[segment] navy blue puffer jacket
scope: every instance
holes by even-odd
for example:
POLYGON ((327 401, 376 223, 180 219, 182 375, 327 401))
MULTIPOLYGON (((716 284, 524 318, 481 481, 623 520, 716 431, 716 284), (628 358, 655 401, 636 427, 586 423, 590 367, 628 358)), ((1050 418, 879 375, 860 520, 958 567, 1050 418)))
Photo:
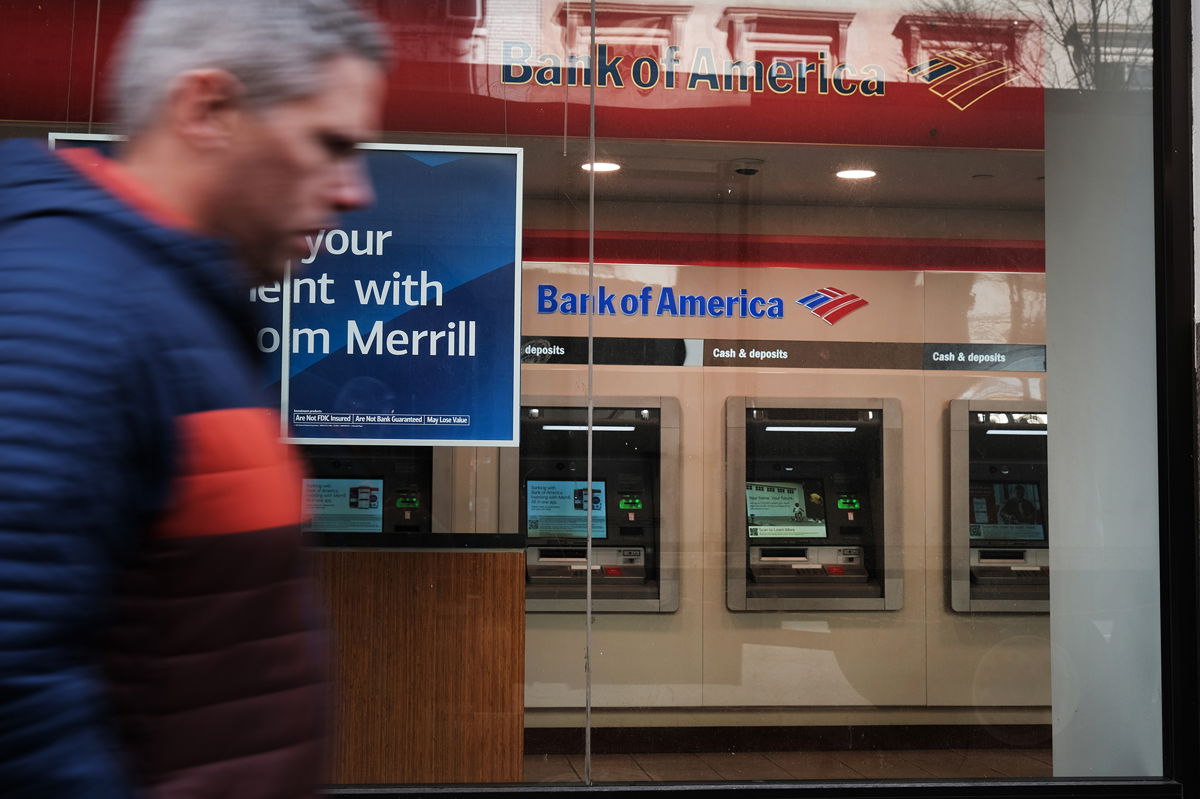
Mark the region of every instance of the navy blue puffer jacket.
POLYGON ((280 443, 278 417, 262 409, 247 295, 224 244, 152 222, 54 154, 29 142, 0 145, 0 797, 297 797, 310 795, 319 775, 323 669, 300 546, 298 468, 280 443))

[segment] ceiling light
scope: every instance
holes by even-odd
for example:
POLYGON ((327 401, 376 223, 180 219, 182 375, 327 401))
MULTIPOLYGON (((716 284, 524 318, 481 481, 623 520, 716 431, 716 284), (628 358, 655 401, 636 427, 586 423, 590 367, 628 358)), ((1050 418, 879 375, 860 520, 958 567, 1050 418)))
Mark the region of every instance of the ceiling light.
POLYGON ((583 163, 580 167, 586 171, 593 171, 597 173, 606 172, 614 172, 621 168, 619 164, 612 162, 583 163))
POLYGON ((847 169, 836 172, 836 177, 849 180, 858 180, 872 178, 876 176, 876 172, 869 169, 847 169))
POLYGON ((857 427, 837 427, 815 426, 766 426, 765 432, 800 432, 823 433, 851 433, 856 432, 857 427))
MULTIPOLYGON (((543 425, 542 429, 545 431, 585 431, 589 429, 586 425, 543 425)), ((594 431, 611 431, 630 432, 636 429, 634 426, 606 426, 598 425, 591 428, 594 431)))

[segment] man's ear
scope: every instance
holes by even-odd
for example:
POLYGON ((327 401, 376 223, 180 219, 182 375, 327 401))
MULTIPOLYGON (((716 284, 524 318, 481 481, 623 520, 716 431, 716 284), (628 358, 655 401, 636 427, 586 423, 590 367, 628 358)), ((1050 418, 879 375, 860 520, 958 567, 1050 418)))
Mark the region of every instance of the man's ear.
POLYGON ((227 147, 233 136, 242 111, 243 87, 240 81, 228 71, 216 68, 191 70, 179 74, 167 100, 167 117, 172 130, 197 150, 223 149, 227 147))

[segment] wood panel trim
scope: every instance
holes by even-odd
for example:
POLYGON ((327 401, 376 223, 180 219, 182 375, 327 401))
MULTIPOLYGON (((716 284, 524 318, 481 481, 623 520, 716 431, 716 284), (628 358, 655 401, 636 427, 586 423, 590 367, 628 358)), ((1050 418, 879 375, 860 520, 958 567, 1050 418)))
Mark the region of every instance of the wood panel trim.
POLYGON ((328 551, 316 553, 318 575, 328 602, 332 632, 334 690, 331 779, 334 784, 519 782, 522 778, 524 718, 524 553, 328 551))

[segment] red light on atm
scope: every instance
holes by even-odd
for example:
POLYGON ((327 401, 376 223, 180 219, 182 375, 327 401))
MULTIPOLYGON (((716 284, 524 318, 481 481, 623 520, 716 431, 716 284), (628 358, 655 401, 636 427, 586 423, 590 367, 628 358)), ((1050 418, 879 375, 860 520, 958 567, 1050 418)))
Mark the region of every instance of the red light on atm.
POLYGON ((623 572, 622 567, 612 566, 603 566, 603 575, 611 577, 617 577, 622 576, 623 572))
POLYGON ((846 573, 844 567, 839 565, 826 565, 825 568, 826 572, 831 575, 843 575, 846 573))

